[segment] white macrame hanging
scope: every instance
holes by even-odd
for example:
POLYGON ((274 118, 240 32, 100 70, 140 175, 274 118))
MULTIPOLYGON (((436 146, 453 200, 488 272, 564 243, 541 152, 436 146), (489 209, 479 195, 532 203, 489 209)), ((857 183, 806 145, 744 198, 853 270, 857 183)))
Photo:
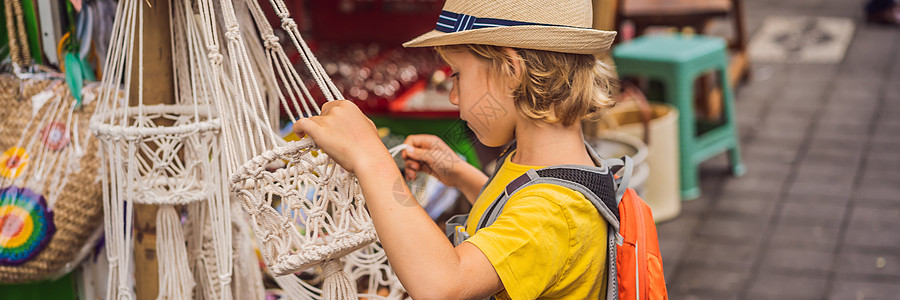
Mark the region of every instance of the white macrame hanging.
MULTIPOLYGON (((375 242, 363 248, 348 254, 344 259, 344 272, 351 278, 353 282, 363 282, 365 285, 365 290, 360 290, 357 296, 369 299, 404 299, 404 296, 408 297, 405 289, 388 263, 387 256, 379 241, 375 242)), ((396 156, 410 146, 403 143, 388 150, 391 156, 396 156)))
MULTIPOLYGON (((383 249, 372 243, 376 240, 375 231, 354 174, 344 171, 308 139, 285 144, 268 125, 272 123, 265 111, 265 96, 279 101, 292 121, 320 113, 319 107, 287 56, 256 1, 245 0, 263 42, 267 64, 259 68, 263 74, 255 74, 254 56, 244 47, 252 43, 243 39, 233 6, 240 1, 220 0, 227 50, 223 55, 219 45, 215 6, 212 0, 201 0, 198 6, 213 79, 223 79, 213 90, 217 108, 222 113, 225 150, 232 187, 249 215, 251 226, 260 243, 262 256, 279 284, 290 298, 309 299, 347 299, 356 297, 356 282, 361 279, 368 282, 366 295, 377 298, 378 287, 388 288, 390 299, 399 299, 405 292, 388 265, 383 249), (300 280, 292 274, 319 265, 324 277, 322 289, 300 280), (261 89, 258 77, 277 84, 277 88, 261 89), (228 57, 228 64, 223 64, 224 57, 228 57), (225 72, 231 72, 229 76, 220 76, 225 72)), ((303 63, 327 101, 343 98, 301 36, 284 3, 280 0, 271 0, 272 5, 291 41, 301 55, 303 63)))
POLYGON ((134 203, 158 205, 157 222, 157 251, 159 274, 158 299, 189 299, 195 295, 209 299, 231 299, 232 255, 231 224, 220 138, 221 123, 210 103, 210 94, 203 83, 212 80, 202 70, 206 55, 197 41, 197 25, 192 14, 185 9, 192 5, 186 0, 174 0, 170 4, 173 68, 175 76, 175 105, 145 105, 143 97, 144 81, 153 80, 142 72, 132 73, 133 68, 144 69, 144 47, 134 47, 143 44, 145 2, 138 0, 121 0, 118 4, 110 45, 110 53, 105 64, 97 111, 91 120, 91 130, 101 142, 101 156, 106 158, 103 166, 107 173, 103 178, 104 219, 109 270, 106 299, 133 299, 134 293, 132 233, 134 203), (131 99, 121 86, 138 86, 137 99, 131 99), (192 225, 183 227, 181 205, 185 206, 192 225), (186 235, 193 243, 185 243, 186 235))
POLYGON ((348 254, 344 259, 345 264, 344 271, 351 278, 353 282, 364 282, 366 290, 359 290, 358 296, 370 299, 402 299, 407 298, 406 291, 393 271, 388 264, 387 257, 380 243, 376 242, 369 245, 361 249, 348 254))

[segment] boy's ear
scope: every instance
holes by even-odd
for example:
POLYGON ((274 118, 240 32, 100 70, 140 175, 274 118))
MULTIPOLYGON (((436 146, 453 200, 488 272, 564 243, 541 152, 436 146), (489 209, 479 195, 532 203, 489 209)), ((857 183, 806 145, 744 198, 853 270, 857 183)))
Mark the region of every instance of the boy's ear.
POLYGON ((508 47, 502 47, 502 50, 506 55, 509 60, 509 64, 512 66, 512 70, 513 80, 511 80, 511 87, 514 88, 518 85, 518 81, 521 77, 522 67, 522 59, 518 52, 512 48, 508 47))

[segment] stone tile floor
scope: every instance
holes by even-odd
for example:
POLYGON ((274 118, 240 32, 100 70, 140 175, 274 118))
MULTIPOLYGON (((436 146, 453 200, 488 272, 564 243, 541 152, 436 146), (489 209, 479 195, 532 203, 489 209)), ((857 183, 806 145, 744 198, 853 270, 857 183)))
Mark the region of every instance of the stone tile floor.
POLYGON ((736 89, 737 109, 744 159, 748 167, 747 174, 739 178, 731 177, 723 154, 701 165, 702 198, 683 203, 683 212, 678 218, 658 226, 670 299, 900 299, 900 57, 900 28, 867 25, 863 21, 863 0, 745 0, 748 29, 751 37, 766 16, 824 16, 852 18, 858 25, 844 60, 836 64, 787 64, 753 63, 753 78, 736 89))

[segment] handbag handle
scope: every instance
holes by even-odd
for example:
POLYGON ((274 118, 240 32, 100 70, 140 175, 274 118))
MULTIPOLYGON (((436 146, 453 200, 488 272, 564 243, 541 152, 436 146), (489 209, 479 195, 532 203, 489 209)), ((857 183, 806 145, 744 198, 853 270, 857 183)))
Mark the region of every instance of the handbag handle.
MULTIPOLYGON (((634 102, 638 109, 640 119, 643 128, 642 139, 645 144, 649 144, 650 132, 649 124, 652 117, 652 109, 644 93, 633 83, 623 80, 621 85, 623 89, 617 100, 617 103, 621 103, 634 102)), ((602 118, 609 128, 614 128, 618 126, 617 122, 611 118, 602 118)))

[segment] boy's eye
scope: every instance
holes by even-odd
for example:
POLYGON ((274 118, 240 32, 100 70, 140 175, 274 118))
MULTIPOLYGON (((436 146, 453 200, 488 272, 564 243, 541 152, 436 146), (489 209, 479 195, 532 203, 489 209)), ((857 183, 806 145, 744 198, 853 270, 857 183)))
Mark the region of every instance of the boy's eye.
POLYGON ((449 78, 453 78, 458 77, 459 73, 460 72, 455 72, 449 76, 451 77, 449 78))

